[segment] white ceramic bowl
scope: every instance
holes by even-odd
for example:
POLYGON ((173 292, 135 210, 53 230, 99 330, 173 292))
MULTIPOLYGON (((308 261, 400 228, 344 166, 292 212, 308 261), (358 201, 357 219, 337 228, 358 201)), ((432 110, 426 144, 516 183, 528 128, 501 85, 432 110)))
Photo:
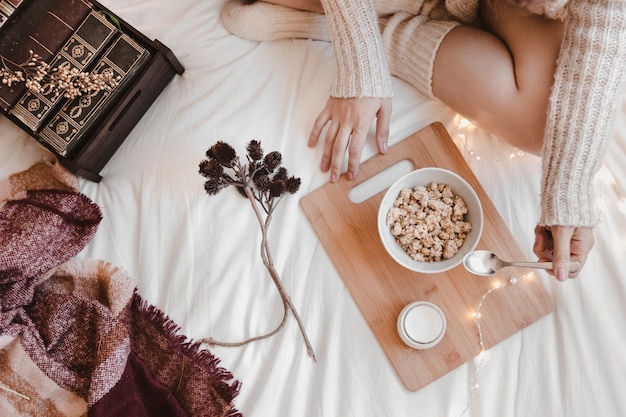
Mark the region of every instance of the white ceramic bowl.
POLYGON ((440 273, 451 269, 461 264, 466 254, 474 250, 480 239, 483 228, 483 213, 481 203, 475 191, 463 178, 449 170, 433 167, 428 167, 415 170, 398 179, 389 187, 380 204, 378 215, 378 231, 384 247, 392 258, 401 265, 413 271, 421 273, 440 273), (387 214, 402 189, 408 188, 412 189, 420 185, 427 186, 433 183, 450 185, 453 194, 460 196, 465 202, 468 210, 464 220, 472 224, 472 230, 468 234, 466 239, 456 255, 449 259, 444 259, 440 261, 424 262, 413 260, 397 242, 391 232, 390 228, 386 223, 387 214))

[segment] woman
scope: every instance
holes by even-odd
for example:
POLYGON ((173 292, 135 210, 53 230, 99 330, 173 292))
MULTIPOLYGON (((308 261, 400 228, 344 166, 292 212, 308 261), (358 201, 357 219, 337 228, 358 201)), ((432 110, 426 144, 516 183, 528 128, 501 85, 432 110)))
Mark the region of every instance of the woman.
POLYGON ((309 139, 309 146, 317 145, 323 128, 328 126, 320 169, 330 172, 331 181, 337 181, 346 150, 348 154, 348 177, 353 178, 356 173, 367 132, 376 119, 376 139, 380 153, 386 153, 391 107, 391 74, 403 79, 428 96, 437 98, 465 117, 519 148, 542 157, 541 217, 535 230, 534 251, 541 261, 554 261, 553 273, 561 282, 578 274, 568 272, 569 260, 584 263, 594 243, 593 228, 595 222, 592 183, 608 144, 616 110, 626 80, 626 0, 379 0, 376 4, 371 0, 268 0, 250 5, 228 4, 223 13, 224 26, 239 36, 260 40, 288 37, 306 37, 333 40, 337 66, 329 100, 314 124, 309 139))

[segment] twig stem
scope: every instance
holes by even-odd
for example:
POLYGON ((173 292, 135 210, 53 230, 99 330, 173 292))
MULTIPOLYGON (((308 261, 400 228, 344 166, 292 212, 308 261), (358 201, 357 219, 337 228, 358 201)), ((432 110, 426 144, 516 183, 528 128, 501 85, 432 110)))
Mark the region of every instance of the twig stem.
POLYGON ((241 346, 259 340, 267 338, 272 336, 280 331, 285 324, 288 310, 292 312, 296 320, 306 346, 307 354, 316 362, 316 357, 313 349, 301 319, 286 290, 279 275, 274 266, 268 239, 268 231, 272 217, 271 215, 273 210, 270 210, 264 220, 261 212, 258 207, 257 200, 249 186, 244 186, 244 191, 250 202, 259 224, 262 236, 261 247, 261 255, 263 262, 271 277, 280 295, 283 302, 284 312, 282 320, 274 330, 264 335, 253 337, 240 342, 231 343, 229 342, 220 342, 210 338, 202 339, 201 342, 207 343, 213 345, 236 347, 241 346))

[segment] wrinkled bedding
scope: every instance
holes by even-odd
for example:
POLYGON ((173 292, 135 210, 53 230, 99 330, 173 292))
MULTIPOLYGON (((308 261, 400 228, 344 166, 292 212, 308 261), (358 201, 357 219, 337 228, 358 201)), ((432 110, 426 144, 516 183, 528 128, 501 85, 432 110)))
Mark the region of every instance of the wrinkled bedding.
MULTIPOLYGON (((173 79, 102 171, 101 183, 79 179, 79 189, 101 208, 103 218, 92 241, 77 255, 77 260, 100 259, 122 268, 133 278, 142 297, 170 317, 187 337, 196 340, 208 337, 234 342, 272 330, 282 317, 282 303, 259 257, 260 230, 248 203, 232 190, 208 197, 197 169, 208 147, 222 139, 242 152, 250 139, 260 140, 265 150, 280 150, 286 169, 303 180, 299 192, 284 198, 275 212, 269 236, 276 267, 311 339, 318 361, 309 359, 293 316, 276 336, 241 347, 210 347, 212 351, 242 385, 235 406, 245 416, 365 417, 404 416, 460 416, 467 407, 476 362, 471 361, 416 392, 409 392, 400 381, 298 204, 300 198, 326 183, 329 176, 318 169, 323 148, 307 148, 307 135, 328 94, 334 64, 331 44, 301 39, 259 43, 240 39, 228 33, 220 23, 219 12, 225 0, 103 0, 103 4, 151 38, 156 38, 172 49, 185 68, 184 74, 173 79)), ((623 323, 626 318, 626 102, 622 105, 610 151, 596 180, 600 220, 596 232, 596 245, 578 279, 560 283, 543 272, 538 274, 557 305, 553 313, 488 350, 466 416, 586 417, 591 416, 618 417, 626 415, 626 398, 622 393, 626 380, 626 334, 623 323)), ((390 145, 435 121, 443 122, 528 258, 532 259, 533 228, 539 213, 539 158, 519 153, 483 131, 468 124, 439 102, 429 100, 395 78, 390 145)), ((0 180, 41 160, 42 151, 35 141, 4 118, 0 117, 0 180)), ((363 161, 377 153, 372 138, 363 153, 363 161)))

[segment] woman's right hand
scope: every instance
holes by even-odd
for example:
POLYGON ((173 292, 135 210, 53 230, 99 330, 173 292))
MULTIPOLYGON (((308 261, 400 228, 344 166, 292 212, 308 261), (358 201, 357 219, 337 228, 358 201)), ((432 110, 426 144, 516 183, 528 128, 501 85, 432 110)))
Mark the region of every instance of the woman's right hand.
POLYGON ((533 248, 534 253, 538 256, 540 262, 553 262, 553 268, 551 272, 559 281, 564 281, 568 278, 575 278, 579 273, 569 273, 569 261, 578 261, 582 268, 594 244, 594 238, 593 229, 588 227, 560 226, 556 225, 551 227, 541 226, 535 227, 535 242, 533 248))

